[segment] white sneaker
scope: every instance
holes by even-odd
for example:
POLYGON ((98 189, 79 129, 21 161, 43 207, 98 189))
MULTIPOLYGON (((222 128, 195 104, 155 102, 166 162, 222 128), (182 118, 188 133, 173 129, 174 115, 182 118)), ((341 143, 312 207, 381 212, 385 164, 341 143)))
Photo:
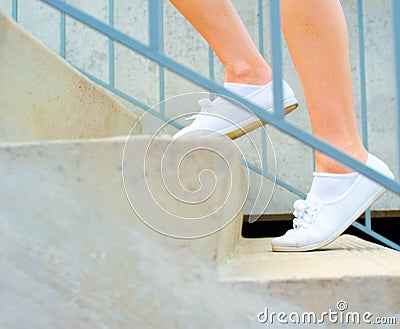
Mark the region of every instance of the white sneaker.
MULTIPOLYGON (((201 111, 188 119, 195 119, 192 123, 178 132, 173 137, 174 139, 182 137, 200 137, 218 135, 220 134, 225 135, 232 139, 235 139, 249 132, 266 124, 255 115, 244 108, 244 107, 229 101, 221 97, 217 97, 213 102, 207 99, 200 100, 201 111)), ((273 112, 273 85, 272 82, 244 98, 269 112, 273 112)), ((285 114, 288 114, 297 108, 298 104, 293 91, 287 83, 283 80, 282 90, 283 94, 285 114)))
MULTIPOLYGON (((287 231, 285 235, 272 239, 272 251, 306 251, 320 248, 328 244, 334 240, 342 233, 374 202, 386 191, 386 189, 363 175, 359 175, 355 181, 346 192, 336 199, 328 202, 321 201, 310 195, 304 200, 297 200, 294 204, 294 213, 295 218, 293 224, 294 228, 287 231)), ((394 176, 385 163, 369 153, 366 165, 386 176, 392 179, 394 176)))

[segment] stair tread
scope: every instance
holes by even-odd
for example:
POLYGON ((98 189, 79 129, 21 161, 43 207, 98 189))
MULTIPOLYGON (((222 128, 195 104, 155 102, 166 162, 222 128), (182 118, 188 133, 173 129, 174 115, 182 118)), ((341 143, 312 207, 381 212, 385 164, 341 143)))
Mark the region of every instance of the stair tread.
POLYGON ((234 253, 224 266, 219 269, 220 279, 224 281, 262 282, 269 281, 277 281, 328 280, 359 277, 400 277, 400 252, 371 243, 351 235, 342 235, 331 244, 320 250, 309 252, 272 252, 271 245, 272 238, 252 239, 241 239, 234 253))

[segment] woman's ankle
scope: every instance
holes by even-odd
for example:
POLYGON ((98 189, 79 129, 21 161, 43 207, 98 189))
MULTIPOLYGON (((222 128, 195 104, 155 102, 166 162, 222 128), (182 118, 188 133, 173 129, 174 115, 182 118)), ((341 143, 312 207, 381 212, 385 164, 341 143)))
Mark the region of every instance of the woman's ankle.
POLYGON ((234 83, 253 85, 258 85, 260 86, 265 85, 272 81, 272 70, 270 66, 265 63, 255 65, 253 64, 241 63, 237 63, 234 65, 225 65, 226 77, 225 82, 234 83))
MULTIPOLYGON (((315 171, 318 172, 341 174, 351 173, 355 171, 348 167, 326 155, 320 152, 316 151, 316 162, 315 171)), ((358 148, 350 149, 346 148, 341 150, 357 160, 362 163, 366 163, 368 156, 368 151, 362 146, 356 147, 358 148)))

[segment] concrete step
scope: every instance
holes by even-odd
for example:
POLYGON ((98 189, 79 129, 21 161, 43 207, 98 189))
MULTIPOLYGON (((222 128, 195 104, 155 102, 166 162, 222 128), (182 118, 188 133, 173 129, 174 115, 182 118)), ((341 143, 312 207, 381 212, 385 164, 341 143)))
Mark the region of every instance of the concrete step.
MULTIPOLYGON (((170 138, 151 139, 145 135, 129 138, 126 154, 128 161, 122 160, 126 137, 58 142, 54 141, 0 145, 0 170, 2 177, 0 188, 0 282, 4 288, 0 296, 0 304, 9 306, 0 309, 0 328, 160 328, 261 328, 257 316, 266 309, 277 312, 323 312, 335 309, 337 301, 345 301, 351 311, 372 312, 375 316, 395 315, 400 310, 400 253, 348 236, 342 237, 324 250, 306 253, 271 253, 269 239, 244 239, 240 236, 242 212, 231 218, 233 206, 242 204, 245 197, 242 167, 232 144, 222 140, 179 141, 164 164, 164 181, 160 180, 160 161, 171 146, 170 138), (209 155, 202 153, 187 159, 188 163, 181 168, 183 186, 195 188, 183 190, 180 199, 192 198, 202 168, 212 169, 219 183, 218 196, 230 190, 228 202, 221 212, 212 212, 205 222, 217 222, 227 216, 231 222, 220 231, 199 239, 175 239, 159 233, 147 226, 129 204, 122 181, 121 164, 126 168, 125 181, 144 196, 136 195, 140 203, 149 205, 146 209, 151 218, 168 219, 169 215, 153 202, 146 188, 151 187, 158 191, 157 197, 158 205, 167 205, 178 214, 189 214, 186 203, 175 199, 162 183, 177 179, 175 158, 194 149, 212 149, 209 155), (211 154, 217 152, 225 161, 221 162, 211 154), (226 162, 230 164, 231 172, 226 171, 226 162)), ((220 208, 221 198, 208 198, 197 211, 203 212, 220 208)), ((177 234, 194 232, 178 229, 177 234)))
POLYGON ((96 85, 80 73, 60 57, 45 46, 11 19, 0 12, 0 61, 1 65, 0 76, 1 85, 0 92, 0 107, 1 111, 0 130, 0 141, 24 141, 58 139, 95 138, 127 135, 135 125, 134 133, 140 132, 140 124, 136 124, 138 118, 102 88, 96 85))
MULTIPOLYGON (((204 222, 212 228, 224 218, 233 221, 226 229, 210 236, 193 240, 174 239, 156 232, 145 225, 128 203, 121 175, 122 159, 126 138, 113 138, 90 140, 36 142, 32 143, 0 144, 0 170, 2 177, 0 188, 0 276, 7 293, 0 295, 0 303, 13 306, 0 309, 0 328, 41 328, 45 327, 70 328, 153 328, 163 326, 167 323, 177 328, 186 327, 185 322, 199 320, 199 325, 205 325, 210 319, 194 309, 184 310, 191 303, 200 310, 203 304, 212 309, 208 294, 221 298, 218 292, 220 288, 215 268, 227 258, 239 237, 238 225, 242 218, 242 207, 245 196, 242 167, 233 145, 223 140, 180 141, 177 145, 179 150, 171 148, 171 140, 140 136, 129 139, 126 149, 128 161, 124 163, 127 191, 131 187, 137 190, 139 201, 147 206, 145 217, 168 219, 168 214, 153 202, 146 186, 154 187, 157 193, 157 201, 182 215, 187 211, 187 203, 173 198, 160 179, 160 161, 165 150, 170 148, 173 156, 166 158, 163 171, 166 183, 176 177, 176 152, 186 154, 194 148, 213 149, 209 154, 186 156, 186 165, 182 164, 182 183, 188 188, 183 196, 192 197, 193 193, 189 189, 199 183, 199 174, 205 169, 212 170, 218 183, 215 195, 205 199, 201 206, 194 204, 192 212, 211 213, 204 222), (224 158, 230 165, 231 171, 227 170, 225 162, 219 160, 224 158), (231 210, 235 208, 239 210, 232 219, 231 210), (148 156, 145 172, 143 166, 146 153, 148 156), (154 313, 158 308, 161 315, 155 317, 154 313), (21 316, 31 313, 36 310, 32 317, 21 316), (215 152, 222 156, 216 159, 215 152), (25 289, 19 288, 22 281, 25 289)), ((178 226, 176 234, 182 234, 178 226)))
POLYGON ((400 252, 371 243, 350 235, 343 235, 323 249, 305 253, 296 253, 286 252, 282 253, 272 252, 271 245, 271 238, 251 239, 240 239, 235 250, 226 264, 219 269, 220 280, 234 285, 245 286, 249 289, 273 296, 295 305, 305 311, 313 311, 320 314, 330 308, 335 310, 336 302, 344 300, 352 311, 364 312, 368 311, 378 315, 399 314, 400 308, 400 252))
POLYGON ((371 243, 351 235, 343 235, 324 248, 313 252, 303 253, 283 252, 285 253, 272 252, 271 245, 271 238, 249 239, 241 238, 230 260, 220 271, 221 279, 228 281, 251 282, 273 281, 292 282, 307 280, 321 280, 338 279, 339 277, 360 278, 396 277, 400 275, 400 252, 371 243))

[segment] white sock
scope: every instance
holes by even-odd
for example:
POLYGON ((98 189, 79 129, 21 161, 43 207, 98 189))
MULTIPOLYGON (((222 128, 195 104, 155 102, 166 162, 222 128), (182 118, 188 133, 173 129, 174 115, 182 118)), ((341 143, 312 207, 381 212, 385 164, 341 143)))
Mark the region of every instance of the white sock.
POLYGON ((225 82, 224 87, 228 90, 242 97, 245 97, 251 94, 264 87, 266 86, 264 85, 257 85, 241 84, 237 83, 225 82))
POLYGON ((336 199, 349 189, 359 175, 356 171, 355 173, 341 174, 326 173, 314 172, 312 185, 309 193, 322 201, 330 201, 336 199))

